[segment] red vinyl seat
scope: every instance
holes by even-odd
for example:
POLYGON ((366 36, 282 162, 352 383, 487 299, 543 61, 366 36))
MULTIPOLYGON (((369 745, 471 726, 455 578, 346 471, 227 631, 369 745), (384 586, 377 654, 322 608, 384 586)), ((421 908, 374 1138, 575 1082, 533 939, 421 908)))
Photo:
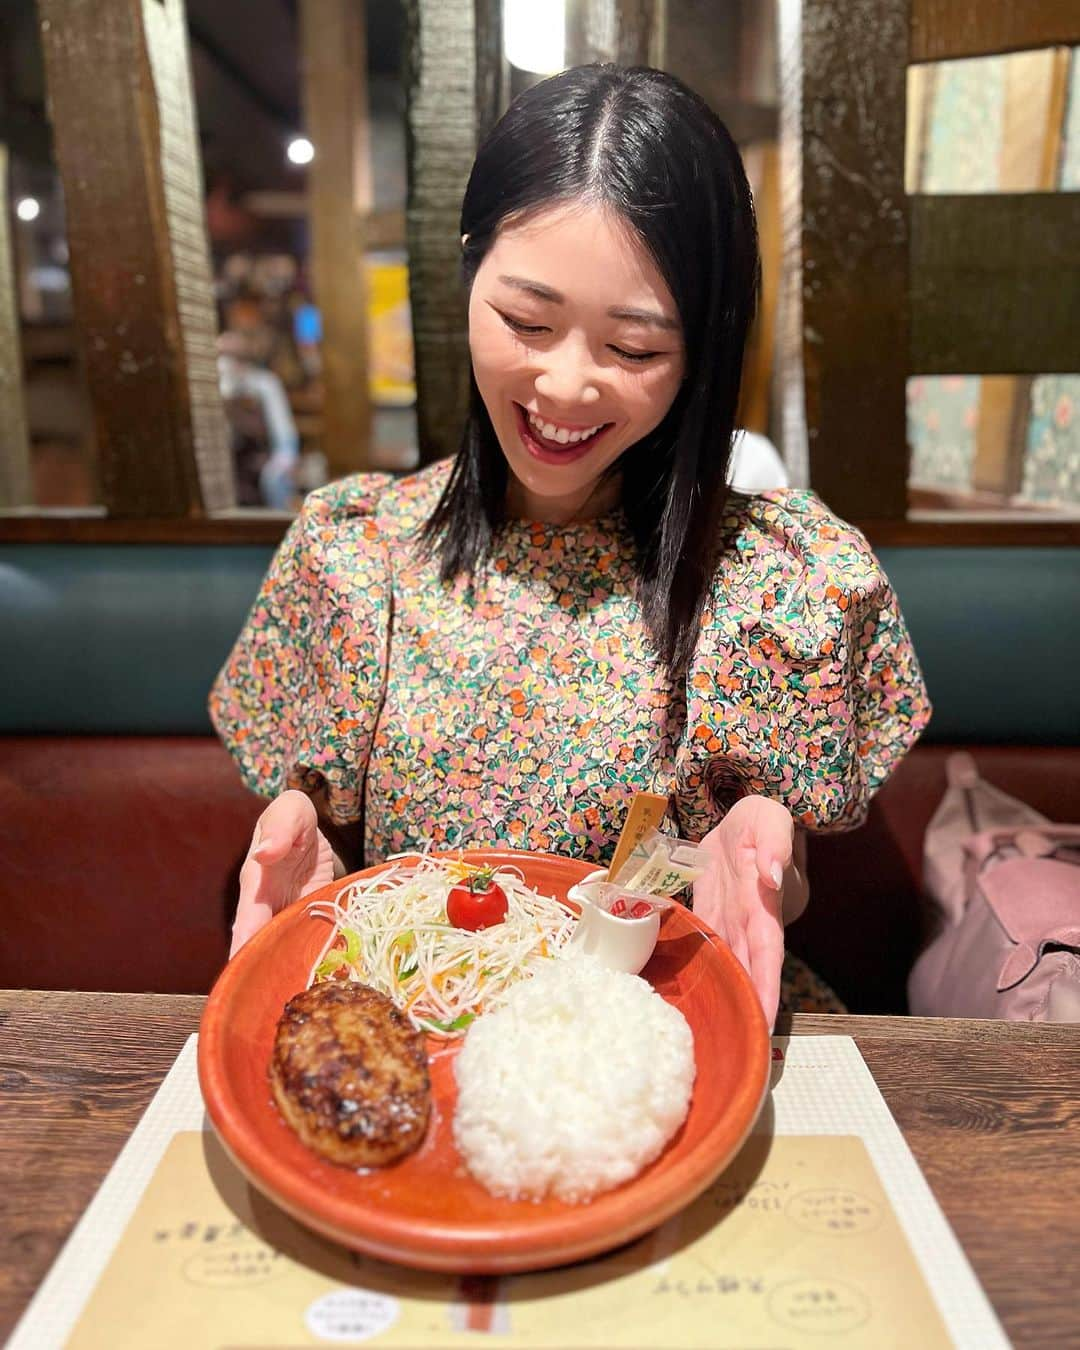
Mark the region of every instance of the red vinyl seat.
MULTIPOLYGON (((0 944, 0 986, 166 992, 206 992, 225 960, 241 861, 263 802, 243 787, 233 762, 213 737, 128 737, 0 736, 0 894, 3 922, 0 944)), ((810 837, 811 901, 805 916, 788 930, 789 945, 825 977, 855 1012, 903 1012, 907 974, 930 920, 920 896, 922 835, 944 789, 944 761, 951 747, 921 744, 874 799, 866 826, 847 834, 810 837)), ((1080 748, 969 747, 986 778, 1058 820, 1080 821, 1080 748)))

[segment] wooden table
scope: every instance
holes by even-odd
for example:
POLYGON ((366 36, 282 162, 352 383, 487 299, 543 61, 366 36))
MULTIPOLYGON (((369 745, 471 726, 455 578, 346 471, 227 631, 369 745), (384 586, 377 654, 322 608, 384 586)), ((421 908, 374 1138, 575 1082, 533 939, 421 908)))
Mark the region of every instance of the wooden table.
MULTIPOLYGON (((798 1015, 790 1029, 795 1034, 852 1034, 1010 1337, 1018 1347, 1059 1347, 1080 1343, 1076 1274, 1080 1235, 1080 1028, 933 1019, 798 1015)), ((190 1033, 196 1030, 204 1001, 202 997, 0 991, 0 1339, 6 1337, 190 1033)))

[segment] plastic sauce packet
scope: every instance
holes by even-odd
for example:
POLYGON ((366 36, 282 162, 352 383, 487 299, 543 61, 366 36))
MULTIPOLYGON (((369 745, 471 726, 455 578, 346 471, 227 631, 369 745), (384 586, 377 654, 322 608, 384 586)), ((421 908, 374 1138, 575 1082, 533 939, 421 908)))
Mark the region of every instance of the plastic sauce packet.
POLYGON ((598 882, 588 886, 589 898, 599 908, 615 917, 626 918, 648 918, 652 913, 673 907, 674 902, 665 896, 631 891, 627 887, 608 882, 598 882))
POLYGON ((617 876, 611 878, 611 882, 629 891, 653 897, 672 897, 703 875, 712 860, 708 851, 688 841, 666 835, 654 829, 642 838, 635 846, 617 876))

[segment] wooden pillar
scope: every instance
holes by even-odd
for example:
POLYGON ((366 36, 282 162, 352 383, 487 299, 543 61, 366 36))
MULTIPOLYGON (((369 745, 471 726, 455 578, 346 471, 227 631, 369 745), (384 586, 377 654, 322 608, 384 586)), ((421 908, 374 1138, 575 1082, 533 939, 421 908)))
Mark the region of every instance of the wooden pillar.
POLYGON ((416 358, 417 412, 420 461, 423 465, 457 452, 467 412, 470 369, 464 289, 461 282, 460 207, 478 140, 478 120, 489 121, 496 96, 490 90, 501 87, 501 76, 477 62, 502 60, 498 13, 490 0, 407 0, 407 62, 406 67, 408 182, 406 221, 410 276, 410 298, 416 358))
POLYGON ((805 0, 802 16, 802 324, 810 484, 841 517, 905 518, 907 493, 906 388, 909 353, 909 230, 904 175, 906 77, 909 54, 909 0, 805 0))
POLYGON ((794 486, 805 487, 809 484, 803 350, 802 265, 802 0, 777 0, 777 43, 780 91, 779 142, 779 201, 781 264, 777 301, 775 374, 771 391, 771 423, 791 480, 794 486))
POLYGON ((474 52, 476 79, 476 139, 479 144, 493 127, 507 106, 509 91, 509 68, 503 52, 502 0, 474 0, 475 29, 474 52))
POLYGON ((566 66, 610 61, 624 66, 663 65, 665 0, 567 0, 566 16, 566 66))
POLYGON ((738 426, 767 435, 769 430, 772 374, 776 359, 776 332, 782 249, 780 190, 779 148, 776 142, 761 142, 744 150, 744 160, 754 192, 761 261, 761 283, 757 317, 750 334, 744 362, 738 426))
POLYGON ((745 86, 742 34, 748 23, 759 29, 761 22, 760 13, 747 14, 746 0, 726 0, 722 5, 710 0, 666 0, 666 61, 663 68, 684 81, 716 111, 737 141, 749 139, 738 124, 740 115, 749 102, 745 86))
MULTIPOLYGON (((1006 66, 1003 125, 998 187, 1001 192, 1053 191, 1056 186, 1070 69, 1070 49, 1062 48, 1014 54, 1006 66)), ((973 488, 995 492, 1007 498, 1019 495, 1022 490, 1033 376, 985 376, 980 383, 975 457, 972 473, 973 488)))
POLYGON ((216 334, 183 0, 38 0, 57 161, 65 193, 75 315, 93 410, 103 501, 110 515, 137 517, 196 517, 234 504, 228 434, 218 388, 215 343, 216 334))
POLYGON ((369 466, 371 448, 371 404, 369 386, 367 292, 364 268, 367 219, 371 210, 369 118, 364 0, 301 0, 301 26, 304 104, 308 134, 316 149, 309 171, 310 213, 314 297, 322 315, 322 352, 324 389, 323 446, 331 476, 339 476, 369 466))
POLYGON ((8 154, 6 146, 0 142, 0 509, 31 505, 32 495, 28 437, 24 401, 23 377, 14 254, 9 227, 11 216, 8 198, 8 154))

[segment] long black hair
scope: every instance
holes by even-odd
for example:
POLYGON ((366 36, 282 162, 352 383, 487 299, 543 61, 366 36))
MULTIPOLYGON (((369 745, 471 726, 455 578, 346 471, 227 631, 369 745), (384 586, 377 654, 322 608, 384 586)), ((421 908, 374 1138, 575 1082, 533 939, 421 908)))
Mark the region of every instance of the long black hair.
MULTIPOLYGON (((622 505, 635 541, 641 613, 658 655, 675 678, 687 667, 714 572, 746 338, 754 314, 758 284, 758 247, 752 199, 738 151, 722 122, 700 98, 674 77, 653 69, 596 65, 573 68, 534 86, 517 97, 478 150, 461 212, 464 281, 468 289, 502 222, 569 200, 609 205, 631 226, 657 264, 677 306, 683 329, 686 377, 667 415, 652 432, 627 449, 612 468, 622 473, 622 505)), ((473 377, 469 417, 450 479, 421 536, 425 547, 438 551, 442 581, 473 572, 489 555, 505 515, 509 471, 473 377)))

